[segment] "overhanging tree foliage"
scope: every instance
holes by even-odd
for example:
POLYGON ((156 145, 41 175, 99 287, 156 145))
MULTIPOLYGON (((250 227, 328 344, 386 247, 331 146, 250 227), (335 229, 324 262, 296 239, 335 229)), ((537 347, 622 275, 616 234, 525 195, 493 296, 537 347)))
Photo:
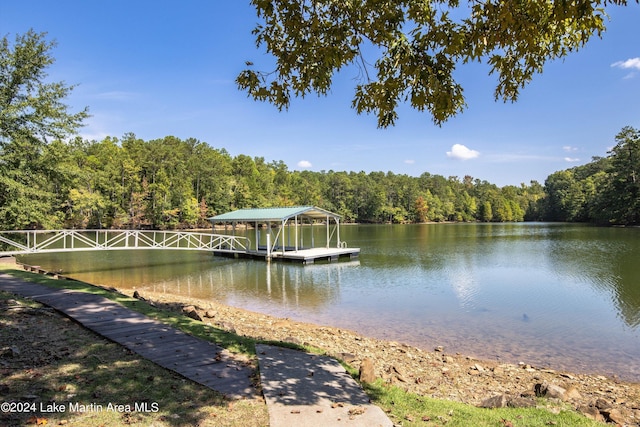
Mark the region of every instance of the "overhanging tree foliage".
POLYGON ((237 77, 237 85, 256 100, 267 101, 282 109, 288 108, 292 96, 303 97, 310 93, 327 95, 336 72, 349 65, 356 65, 360 70, 352 105, 358 113, 376 113, 379 128, 395 125, 398 105, 406 102, 419 111, 428 111, 436 124, 441 124, 465 108, 463 88, 454 77, 456 66, 475 61, 489 63, 491 74, 498 75, 494 98, 516 102, 520 91, 537 73, 541 73, 547 61, 563 57, 581 47, 594 35, 600 36, 605 29, 605 6, 609 4, 626 5, 626 0, 557 1, 545 0, 503 1, 499 0, 461 2, 453 0, 252 0, 261 22, 254 30, 257 45, 263 47, 276 58, 276 69, 268 72, 253 70, 252 64, 237 77))
POLYGON ((48 142, 63 139, 74 134, 88 114, 86 109, 74 114, 69 113, 68 108, 63 102, 73 88, 62 82, 47 82, 47 68, 55 62, 50 52, 55 43, 45 41, 45 34, 30 31, 23 35, 17 35, 12 46, 6 36, 0 40, 0 225, 7 228, 22 228, 37 224, 53 224, 57 222, 55 206, 58 194, 52 183, 52 177, 60 171, 48 142))

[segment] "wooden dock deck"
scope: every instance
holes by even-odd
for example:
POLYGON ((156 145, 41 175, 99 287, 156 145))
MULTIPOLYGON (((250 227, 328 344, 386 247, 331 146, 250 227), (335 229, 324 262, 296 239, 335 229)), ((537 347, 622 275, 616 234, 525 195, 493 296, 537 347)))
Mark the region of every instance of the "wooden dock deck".
POLYGON ((318 261, 325 262, 332 262, 339 261, 344 259, 353 260, 359 257, 360 252, 360 248, 304 248, 296 250, 274 251, 268 254, 266 248, 258 250, 234 251, 214 251, 214 255, 227 257, 248 258, 266 260, 283 261, 296 262, 304 264, 312 264, 318 261))

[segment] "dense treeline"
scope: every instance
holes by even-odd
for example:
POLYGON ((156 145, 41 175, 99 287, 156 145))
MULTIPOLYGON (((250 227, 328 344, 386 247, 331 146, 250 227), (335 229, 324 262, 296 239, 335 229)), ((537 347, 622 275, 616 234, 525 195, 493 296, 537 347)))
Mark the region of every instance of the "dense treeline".
POLYGON ((570 169, 553 173, 545 181, 547 200, 545 204, 545 219, 557 221, 569 221, 592 222, 600 224, 640 224, 640 130, 625 126, 615 138, 617 144, 609 152, 609 156, 595 158, 588 164, 570 169))
POLYGON ((69 143, 56 141, 46 146, 33 162, 39 167, 20 171, 25 182, 31 180, 32 191, 19 194, 12 201, 0 207, 4 228, 57 227, 92 228, 112 227, 151 228, 186 228, 206 226, 208 216, 239 208, 296 205, 315 205, 342 214, 346 221, 367 222, 479 221, 518 221, 542 218, 539 201, 544 197, 543 187, 537 183, 499 188, 495 185, 466 176, 462 180, 424 173, 419 177, 379 172, 366 173, 290 171, 282 161, 266 162, 264 158, 241 155, 233 157, 224 149, 217 149, 195 139, 182 140, 171 136, 145 142, 129 133, 120 140, 108 137, 100 141, 88 141, 77 138, 69 143))
POLYGON ((546 220, 630 224, 640 222, 640 132, 631 128, 624 128, 616 139, 618 143, 606 158, 597 158, 587 165, 553 173, 547 179, 544 186, 534 181, 527 185, 500 187, 471 177, 446 177, 424 173, 418 177, 380 172, 290 171, 282 161, 266 162, 264 158, 244 155, 232 156, 224 149, 217 149, 195 139, 182 140, 171 136, 146 142, 129 133, 120 140, 108 137, 100 141, 89 141, 78 138, 66 143, 56 140, 34 153, 16 143, 13 151, 5 150, 3 159, 16 161, 9 175, 29 191, 17 191, 0 206, 0 218, 5 229, 40 228, 191 228, 208 226, 207 217, 239 208, 300 205, 314 205, 339 213, 349 222, 498 221, 546 220))

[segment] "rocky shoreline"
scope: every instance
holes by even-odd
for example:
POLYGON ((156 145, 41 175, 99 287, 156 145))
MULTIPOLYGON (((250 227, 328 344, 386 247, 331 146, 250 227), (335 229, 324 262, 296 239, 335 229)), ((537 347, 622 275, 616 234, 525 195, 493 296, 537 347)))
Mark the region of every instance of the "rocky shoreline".
POLYGON ((579 374, 539 368, 525 363, 511 364, 477 359, 459 354, 452 354, 442 347, 427 351, 397 342, 380 340, 362 336, 348 330, 299 322, 232 307, 216 302, 145 291, 135 293, 135 297, 147 300, 159 306, 183 312, 194 318, 237 334, 259 339, 281 341, 308 345, 323 349, 329 355, 345 361, 365 375, 376 377, 416 394, 486 407, 521 406, 536 406, 536 397, 544 397, 561 401, 592 419, 624 426, 640 426, 640 384, 598 375, 579 374))

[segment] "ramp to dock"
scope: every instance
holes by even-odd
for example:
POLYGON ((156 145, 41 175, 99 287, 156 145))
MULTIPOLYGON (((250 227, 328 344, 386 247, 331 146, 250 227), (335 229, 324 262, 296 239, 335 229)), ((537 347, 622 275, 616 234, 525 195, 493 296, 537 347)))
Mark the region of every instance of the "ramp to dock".
POLYGON ((24 255, 42 253, 106 250, 189 250, 229 252, 239 252, 246 251, 249 247, 249 241, 246 237, 194 232, 176 231, 130 230, 104 229, 96 230, 26 230, 0 231, 0 256, 24 255))

